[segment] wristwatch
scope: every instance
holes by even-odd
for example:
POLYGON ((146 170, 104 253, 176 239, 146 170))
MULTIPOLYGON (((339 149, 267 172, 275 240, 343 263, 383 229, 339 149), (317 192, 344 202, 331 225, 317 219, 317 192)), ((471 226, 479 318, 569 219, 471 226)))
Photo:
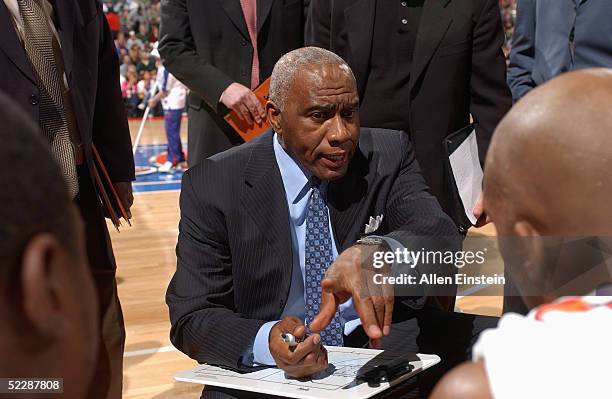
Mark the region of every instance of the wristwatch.
POLYGON ((356 241, 356 244, 361 245, 381 245, 386 246, 388 245, 386 241, 382 238, 381 237, 369 236, 363 236, 356 241))
POLYGON ((358 241, 354 244, 367 245, 383 245, 387 243, 386 241, 379 237, 365 236, 364 236, 357 240, 358 241))

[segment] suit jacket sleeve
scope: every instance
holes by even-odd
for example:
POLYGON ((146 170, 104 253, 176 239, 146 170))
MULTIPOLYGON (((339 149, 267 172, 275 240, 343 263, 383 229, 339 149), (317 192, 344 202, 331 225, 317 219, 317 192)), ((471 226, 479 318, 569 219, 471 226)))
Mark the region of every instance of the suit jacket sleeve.
POLYGON ((534 65, 535 53, 536 7, 535 0, 519 0, 517 3, 517 14, 512 43, 512 47, 510 55, 510 62, 508 68, 508 82, 515 102, 522 98, 525 94, 536 86, 532 78, 532 73, 534 65))
MULTIPOLYGON (((431 195, 422 175, 412 146, 406 134, 401 133, 401 146, 397 150, 403 154, 398 175, 387 200, 386 218, 389 224, 390 233, 385 236, 398 241, 408 250, 417 251, 423 248, 430 251, 456 251, 461 249, 462 237, 459 233, 453 221, 443 211, 435 197, 431 195)), ((417 309, 424 305, 428 297, 437 295, 448 296, 454 296, 454 286, 449 287, 435 286, 405 286, 397 285, 396 290, 397 297, 412 298, 402 300, 404 304, 417 309)), ((406 264, 401 265, 397 264, 393 266, 393 274, 398 275, 404 273, 416 275, 418 281, 423 273, 435 273, 440 276, 452 276, 456 271, 453 265, 423 264, 412 269, 406 264)))
POLYGON ((211 172, 202 166, 184 173, 180 198, 181 216, 177 249, 177 269, 171 281, 167 292, 166 299, 170 312, 171 326, 171 340, 176 347, 200 363, 209 363, 237 369, 243 368, 242 356, 251 345, 260 327, 265 323, 261 320, 249 319, 234 311, 232 261, 223 212, 205 195, 199 197, 195 187, 209 187, 218 183, 211 172))
POLYGON ((308 46, 314 46, 329 49, 331 48, 331 0, 310 0, 310 8, 307 16, 305 30, 305 44, 308 46))
POLYGON ((135 179, 135 171, 131 139, 125 109, 122 98, 119 80, 119 67, 117 53, 107 21, 101 9, 100 3, 96 2, 98 9, 102 33, 99 52, 98 79, 92 131, 92 139, 102 158, 112 181, 117 182, 131 181, 135 179))
POLYGON ((483 162, 493 133, 498 123, 510 108, 512 104, 511 94, 506 81, 506 64, 502 48, 504 41, 504 35, 501 22, 498 0, 486 0, 485 4, 475 26, 473 36, 471 84, 471 97, 470 110, 475 120, 481 162, 483 162))
POLYGON ((214 110, 218 111, 219 100, 223 92, 234 80, 212 64, 198 53, 191 30, 186 0, 163 0, 161 8, 161 20, 159 50, 164 61, 164 65, 172 74, 189 88, 203 98, 206 103, 214 110))

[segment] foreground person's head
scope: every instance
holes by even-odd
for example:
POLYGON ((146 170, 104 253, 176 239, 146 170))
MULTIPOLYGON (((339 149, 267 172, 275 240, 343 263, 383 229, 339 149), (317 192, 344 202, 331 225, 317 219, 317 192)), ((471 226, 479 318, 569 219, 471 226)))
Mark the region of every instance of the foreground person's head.
POLYGON ((86 259, 83 227, 78 211, 69 197, 58 167, 38 131, 25 114, 12 105, 4 96, 0 96, 0 158, 5 166, 0 171, 0 323, 0 377, 63 378, 64 397, 69 398, 83 398, 89 384, 96 358, 97 338, 97 306, 95 292, 86 259))
MULTIPOLYGON (((565 74, 534 90, 517 103, 499 125, 494 135, 487 158, 485 177, 485 207, 497 227, 503 259, 529 307, 555 298, 554 291, 586 270, 592 260, 588 260, 590 240, 583 246, 574 237, 612 236, 612 212, 610 206, 612 195, 612 180, 609 175, 612 168, 612 71, 600 69, 565 74), (550 245, 556 241, 564 244, 550 245), (572 246, 566 243, 573 240, 572 246)), ((585 294, 596 287, 585 286, 584 291, 571 294, 585 294)), ((595 285, 605 282, 591 281, 595 285)))
MULTIPOLYGON (((612 116, 609 111, 612 100, 612 72, 605 70, 587 70, 565 74, 532 91, 513 107, 497 128, 487 156, 485 176, 485 208, 496 225, 501 254, 528 307, 555 299, 558 278, 570 276, 575 269, 580 273, 587 259, 581 256, 591 240, 572 239, 577 237, 612 236, 612 211, 609 204, 612 193, 612 180, 609 173, 612 163, 612 116), (555 247, 548 245, 551 241, 561 243, 555 247)), ((506 364, 503 360, 513 357, 522 363, 524 356, 509 349, 519 345, 514 336, 525 337, 525 328, 537 328, 535 324, 518 322, 517 315, 506 315, 506 324, 501 323, 494 340, 488 339, 486 356, 476 354, 477 361, 464 363, 447 373, 434 390, 431 399, 446 399, 463 398, 486 399, 493 397, 491 388, 496 381, 510 381, 513 375, 500 373, 500 365, 506 364)), ((543 372, 538 381, 545 386, 556 384, 550 377, 557 374, 543 372)), ((608 282, 587 278, 585 290, 592 290, 596 284, 608 282)), ((542 325, 544 333, 555 334, 553 326, 568 326, 560 324, 542 325)), ((598 365, 578 360, 587 370, 598 365)), ((537 364, 544 359, 537 358, 541 351, 528 360, 537 364)), ((516 365, 509 362, 506 371, 510 373, 516 365)), ((521 370, 517 370, 516 380, 521 381, 521 370)), ((575 380, 576 385, 589 382, 575 380)), ((527 393, 531 387, 523 384, 527 393)), ((581 350, 575 346, 574 353, 581 350)))
POLYGON ((317 47, 306 47, 287 53, 277 63, 271 76, 270 97, 266 109, 268 118, 283 146, 304 169, 321 180, 335 180, 345 175, 359 140, 359 120, 358 113, 359 103, 356 82, 352 72, 346 62, 332 52, 317 47))

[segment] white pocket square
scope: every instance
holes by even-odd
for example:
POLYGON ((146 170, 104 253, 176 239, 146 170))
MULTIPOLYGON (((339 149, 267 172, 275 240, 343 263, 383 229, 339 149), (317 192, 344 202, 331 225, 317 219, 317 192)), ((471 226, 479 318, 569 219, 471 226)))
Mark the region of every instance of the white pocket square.
POLYGON ((381 224, 383 219, 383 215, 380 215, 375 218, 371 217, 370 216, 369 223, 365 225, 365 229, 364 234, 369 234, 374 232, 379 228, 381 224))

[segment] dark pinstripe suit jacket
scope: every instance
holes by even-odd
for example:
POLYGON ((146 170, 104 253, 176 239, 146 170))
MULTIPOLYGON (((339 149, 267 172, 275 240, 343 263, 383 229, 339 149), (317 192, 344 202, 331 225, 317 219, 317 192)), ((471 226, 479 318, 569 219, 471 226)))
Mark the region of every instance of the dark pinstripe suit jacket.
MULTIPOLYGON (((273 150, 273 134, 270 130, 255 140, 212 157, 186 172, 182 181, 180 230, 177 248, 177 270, 169 286, 166 299, 172 324, 171 339, 176 347, 197 361, 241 369, 241 356, 252 342, 260 326, 266 321, 279 319, 288 296, 292 270, 292 248, 288 209, 282 181, 273 150)), ((385 215, 377 234, 386 234, 403 243, 409 235, 452 236, 457 234, 454 224, 442 211, 437 201, 428 191, 406 135, 398 131, 362 128, 359 146, 344 177, 329 184, 328 204, 337 247, 340 252, 353 244, 362 232, 370 216, 385 215)))

